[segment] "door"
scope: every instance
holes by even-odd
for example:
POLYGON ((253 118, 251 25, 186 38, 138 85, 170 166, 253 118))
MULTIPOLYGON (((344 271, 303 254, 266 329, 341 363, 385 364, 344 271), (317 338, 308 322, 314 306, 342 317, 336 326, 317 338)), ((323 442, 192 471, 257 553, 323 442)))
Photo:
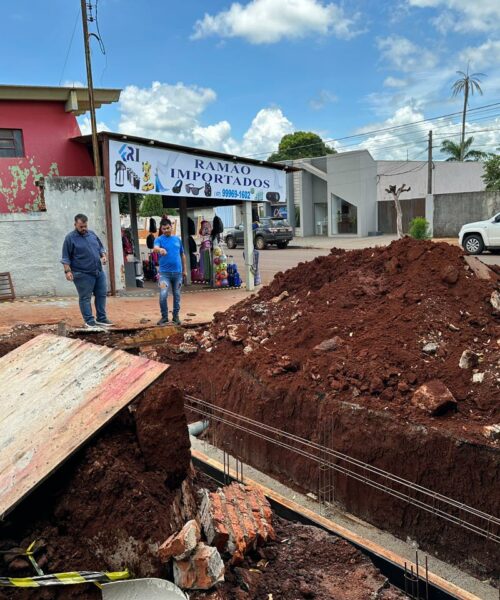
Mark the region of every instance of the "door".
POLYGON ((490 244, 496 247, 500 247, 500 213, 494 217, 493 221, 488 228, 488 233, 490 240, 490 244))

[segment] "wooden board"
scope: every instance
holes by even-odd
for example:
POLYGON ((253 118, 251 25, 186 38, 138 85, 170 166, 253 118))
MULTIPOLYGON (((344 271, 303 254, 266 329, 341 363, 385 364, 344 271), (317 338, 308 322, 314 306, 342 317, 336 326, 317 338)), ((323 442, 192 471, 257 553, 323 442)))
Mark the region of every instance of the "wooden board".
POLYGON ((118 350, 50 334, 41 334, 0 359, 0 519, 49 475, 99 429, 166 370, 169 366, 118 350))
POLYGON ((9 272, 0 273, 0 301, 11 300, 15 300, 15 295, 13 286, 11 276, 9 272))

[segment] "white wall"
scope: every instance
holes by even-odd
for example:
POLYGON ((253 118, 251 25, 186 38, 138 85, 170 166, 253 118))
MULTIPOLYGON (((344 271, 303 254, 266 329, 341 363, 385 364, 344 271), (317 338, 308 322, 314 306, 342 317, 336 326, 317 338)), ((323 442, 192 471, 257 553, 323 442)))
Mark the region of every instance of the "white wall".
POLYGON ((45 179, 45 196, 47 212, 37 213, 0 214, 0 272, 10 272, 17 297, 38 295, 59 296, 77 295, 74 285, 66 280, 60 260, 62 247, 65 235, 73 229, 74 217, 77 213, 87 214, 89 221, 89 228, 99 236, 103 244, 107 248, 104 202, 103 183, 96 190, 96 177, 53 177, 45 179))
MULTIPOLYGON (((367 236, 369 231, 375 230, 376 226, 376 164, 368 151, 356 151, 327 156, 328 196, 330 200, 332 193, 357 207, 357 222, 358 236, 367 236)), ((329 223, 329 235, 333 235, 332 219, 337 218, 331 205, 329 209, 330 214, 329 223)))
MULTIPOLYGON (((415 198, 424 198, 427 194, 427 161, 377 161, 377 173, 379 181, 377 188, 377 200, 388 200, 393 198, 384 191, 390 184, 398 187, 404 183, 411 187, 411 191, 403 194, 402 198, 408 199, 415 198)), ((482 162, 435 161, 432 178, 434 194, 444 194, 483 191, 485 186, 482 176, 484 171, 482 162)))

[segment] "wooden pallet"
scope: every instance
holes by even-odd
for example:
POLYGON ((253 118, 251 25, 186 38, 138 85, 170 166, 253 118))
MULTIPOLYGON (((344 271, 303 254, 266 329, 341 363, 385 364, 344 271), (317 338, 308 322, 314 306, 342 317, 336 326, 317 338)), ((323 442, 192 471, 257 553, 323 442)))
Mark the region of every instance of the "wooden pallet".
POLYGON ((11 301, 15 299, 15 295, 11 277, 10 272, 0 273, 0 301, 11 301))

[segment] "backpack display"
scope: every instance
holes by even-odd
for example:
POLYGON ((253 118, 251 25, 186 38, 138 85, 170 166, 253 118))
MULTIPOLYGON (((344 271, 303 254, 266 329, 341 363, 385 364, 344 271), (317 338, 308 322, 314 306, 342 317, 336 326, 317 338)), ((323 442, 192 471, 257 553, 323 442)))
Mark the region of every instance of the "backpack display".
POLYGON ((152 250, 154 248, 154 244, 155 238, 152 232, 147 236, 146 241, 147 248, 152 250))

